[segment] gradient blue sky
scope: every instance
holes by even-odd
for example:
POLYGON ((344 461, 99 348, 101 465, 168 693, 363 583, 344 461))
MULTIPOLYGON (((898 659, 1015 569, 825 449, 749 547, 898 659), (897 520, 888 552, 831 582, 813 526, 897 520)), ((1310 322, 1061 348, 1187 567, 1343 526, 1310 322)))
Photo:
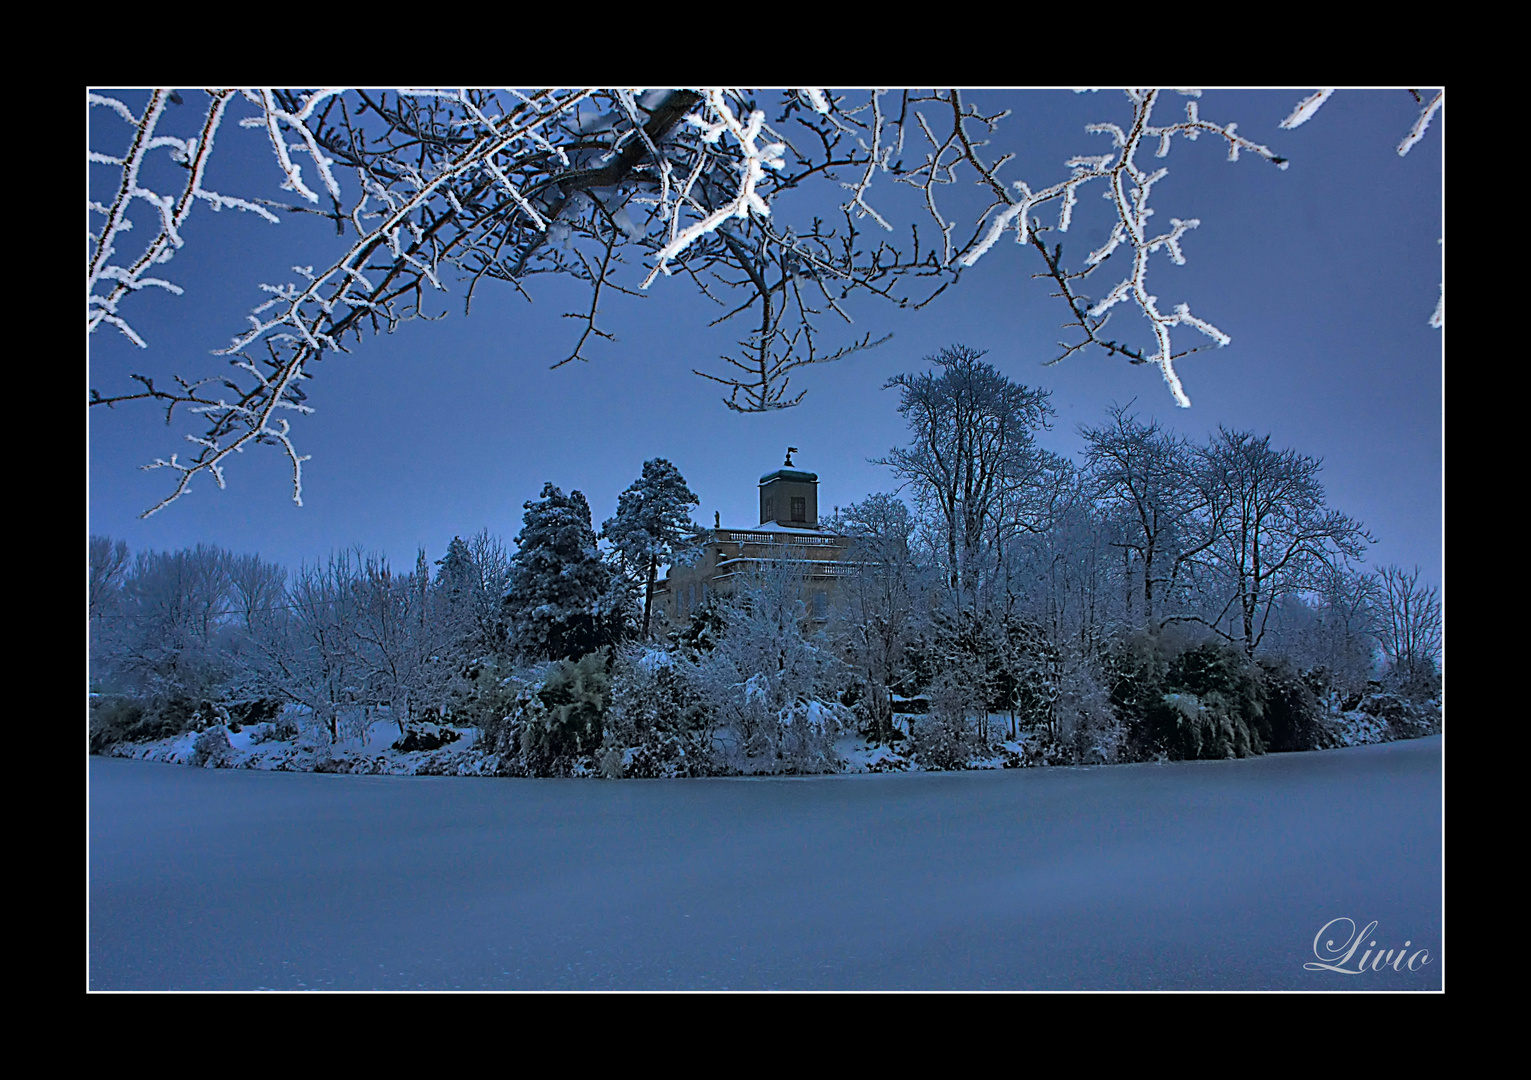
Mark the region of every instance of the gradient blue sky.
MULTIPOLYGON (((603 326, 618 337, 586 349, 591 361, 549 370, 573 346, 582 296, 568 281, 533 279, 531 305, 504 286, 482 287, 465 319, 460 285, 443 299, 444 321, 409 324, 322 362, 307 389, 316 411, 293 428, 305 463, 304 507, 293 506, 286 458, 266 447, 231 464, 226 491, 200 476, 188 496, 145 521, 137 516, 169 490, 168 473, 138 467, 186 446, 155 409, 128 405, 89 413, 89 530, 161 550, 207 541, 297 567, 350 544, 387 552, 396 566, 412 566, 417 545, 438 560, 452 536, 488 528, 510 542, 545 481, 586 493, 598 527, 651 456, 673 460, 701 498, 698 521, 754 525, 757 477, 779 465, 786 445, 800 447, 795 463, 819 474, 822 513, 895 485, 888 471, 867 461, 906 439, 889 376, 925 368, 924 358, 953 342, 975 346, 1013 380, 1049 389, 1059 416, 1041 442, 1066 456, 1081 449, 1078 424, 1100 422, 1109 403, 1135 399, 1138 410, 1197 440, 1220 425, 1274 435, 1274 443, 1322 458, 1331 504, 1364 522, 1377 539, 1366 562, 1419 564, 1428 583, 1442 578, 1442 333, 1427 326, 1442 276, 1444 112, 1407 158, 1394 151, 1419 111, 1406 91, 1340 91, 1301 129, 1277 127, 1308 90, 1207 91, 1200 113, 1292 159, 1284 172, 1249 154, 1231 164, 1220 141, 1175 142, 1152 200, 1157 219, 1200 217, 1184 241, 1185 267, 1157 257, 1148 279, 1164 310, 1182 301, 1233 337, 1229 347, 1195 354, 1177 365, 1194 407, 1177 410, 1156 369, 1086 353, 1049 368, 1065 311, 1041 280, 1036 253, 1004 241, 925 311, 903 313, 870 298, 852 302, 853 328, 821 321, 830 348, 864 332, 895 335, 882 347, 798 374, 804 404, 776 414, 740 416, 722 407, 718 387, 690 373, 713 369, 748 328, 741 322, 708 329, 716 310, 681 278, 659 279, 642 301, 616 295, 603 304, 603 326)), ((187 246, 162 270, 186 295, 149 290, 129 299, 122 312, 150 345, 142 351, 109 326, 89 338, 89 384, 108 394, 128 387, 127 373, 208 375, 222 369, 209 350, 225 346, 263 295, 259 283, 291 280, 291 265, 327 262, 337 243, 329 222, 287 214, 276 227, 249 214, 198 208, 185 231, 187 246)), ((1131 117, 1118 92, 986 91, 972 95, 984 107, 1012 107, 990 151, 1017 154, 1002 175, 1039 187, 1067 176, 1064 159, 1109 148, 1083 125, 1131 117)), ((288 200, 263 135, 224 123, 208 186, 228 194, 288 200)), ((1104 238, 1106 203, 1087 193, 1065 246, 1074 259, 1104 238)), ((102 150, 121 152, 127 126, 100 108, 89 122, 102 150)), ((790 222, 816 209, 807 195, 782 199, 773 211, 790 222)), ((206 100, 191 92, 169 122, 191 127, 206 100)), ((1112 328, 1145 343, 1141 320, 1122 311, 1112 328)), ((879 207, 907 207, 883 177, 879 207)), ((1157 119, 1182 108, 1170 98, 1157 119)), ((136 109, 145 94, 122 95, 136 109)))

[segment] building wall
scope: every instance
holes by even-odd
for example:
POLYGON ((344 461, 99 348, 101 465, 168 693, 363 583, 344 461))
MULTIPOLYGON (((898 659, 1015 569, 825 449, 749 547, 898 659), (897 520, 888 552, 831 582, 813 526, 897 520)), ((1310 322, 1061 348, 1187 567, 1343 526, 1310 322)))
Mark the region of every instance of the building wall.
POLYGON ((802 560, 805 567, 803 594, 811 618, 823 619, 833 602, 839 579, 853 569, 847 560, 850 538, 809 530, 799 531, 712 529, 705 544, 703 557, 691 566, 672 566, 663 581, 656 586, 654 608, 663 611, 673 624, 684 621, 710 596, 731 594, 737 582, 766 563, 782 559, 802 560))

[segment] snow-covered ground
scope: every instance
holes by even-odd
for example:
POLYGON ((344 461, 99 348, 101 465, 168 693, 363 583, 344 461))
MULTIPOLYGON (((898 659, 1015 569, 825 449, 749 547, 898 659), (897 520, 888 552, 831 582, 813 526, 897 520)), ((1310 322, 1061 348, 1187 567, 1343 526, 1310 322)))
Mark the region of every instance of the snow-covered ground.
POLYGON ((406 752, 392 749, 400 735, 396 723, 387 719, 371 722, 365 737, 348 739, 331 746, 269 738, 271 724, 258 724, 233 733, 219 726, 202 735, 188 732, 173 738, 141 743, 118 743, 109 750, 110 756, 170 764, 205 764, 220 768, 291 772, 331 772, 372 775, 494 775, 499 761, 492 755, 484 755, 474 747, 476 732, 473 728, 453 729, 458 739, 435 750, 406 752), (228 750, 211 762, 199 758, 195 749, 198 738, 210 735, 214 740, 227 739, 228 750))
MULTIPOLYGON (((272 724, 253 725, 235 733, 219 727, 209 731, 214 743, 226 739, 228 745, 210 758, 194 750, 199 736, 195 733, 144 743, 117 743, 108 752, 110 756, 162 763, 285 772, 332 772, 369 775, 424 775, 495 776, 500 761, 476 748, 474 728, 443 729, 457 734, 456 740, 435 750, 403 752, 392 748, 400 736, 395 722, 385 719, 370 723, 365 737, 344 740, 333 746, 272 738, 272 724)), ((834 745, 844 773, 919 772, 926 768, 910 756, 907 739, 890 746, 873 744, 854 736, 845 736, 834 745)), ((1339 716, 1332 721, 1341 746, 1362 746, 1396 739, 1386 721, 1356 709, 1339 716)), ((1028 734, 1023 732, 968 762, 969 769, 998 769, 1038 763, 1024 752, 1028 734)), ((1007 730, 1006 717, 996 714, 989 716, 990 730, 1003 733, 1007 730)))
POLYGON ((1441 736, 1402 742, 1228 761, 811 778, 654 781, 488 780, 469 783, 430 777, 298 775, 257 770, 176 768, 100 757, 89 760, 89 985, 93 988, 1197 988, 1422 989, 1442 987, 1441 736), (1384 948, 1428 949, 1429 964, 1355 974, 1307 970, 1320 929, 1335 919, 1352 919, 1384 948))
MULTIPOLYGON (((429 775, 494 776, 499 760, 475 747, 476 731, 472 728, 455 729, 457 740, 436 750, 407 752, 392 749, 400 734, 391 720, 373 721, 365 739, 343 740, 334 746, 271 739, 271 724, 256 725, 234 733, 222 728, 210 729, 214 741, 226 737, 229 748, 212 762, 196 754, 197 732, 145 743, 117 743, 108 752, 109 756, 161 763, 235 769, 293 772, 333 772, 370 775, 429 775)), ((870 744, 860 737, 848 736, 835 743, 843 772, 853 774, 898 771, 923 771, 923 766, 909 757, 907 740, 889 746, 870 744)), ((1026 737, 1023 732, 1018 740, 1008 740, 970 763, 971 769, 1011 768, 1021 763, 1022 746, 1026 737)), ((1000 730, 998 717, 994 717, 995 730, 1000 730)))

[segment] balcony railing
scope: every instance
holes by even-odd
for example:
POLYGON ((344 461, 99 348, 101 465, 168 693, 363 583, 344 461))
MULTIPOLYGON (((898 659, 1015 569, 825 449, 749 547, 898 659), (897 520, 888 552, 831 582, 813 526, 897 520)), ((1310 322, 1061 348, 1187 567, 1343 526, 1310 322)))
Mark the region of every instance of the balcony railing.
POLYGON ((793 547, 837 547, 843 544, 842 538, 831 536, 783 536, 778 534, 760 533, 730 532, 725 536, 726 541, 793 547))

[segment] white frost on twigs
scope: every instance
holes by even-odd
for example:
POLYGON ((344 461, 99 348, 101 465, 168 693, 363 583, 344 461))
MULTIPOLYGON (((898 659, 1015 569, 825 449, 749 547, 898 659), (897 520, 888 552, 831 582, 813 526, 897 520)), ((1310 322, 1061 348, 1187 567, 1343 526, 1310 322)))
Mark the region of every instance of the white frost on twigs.
POLYGON ((1181 324, 1197 329, 1221 346, 1231 339, 1212 324, 1191 315, 1187 304, 1179 304, 1171 315, 1161 314, 1147 288, 1148 255, 1162 247, 1176 266, 1187 262, 1180 244, 1185 233, 1201 224, 1198 218, 1172 218, 1169 232, 1150 237, 1147 224, 1155 212, 1148 204, 1154 185, 1169 173, 1164 166, 1147 173, 1134 157, 1144 141, 1157 142, 1156 157, 1165 157, 1176 134, 1193 141, 1202 134, 1224 139, 1230 162, 1247 150, 1284 169, 1287 161, 1268 148, 1238 134, 1235 122, 1219 125, 1201 119, 1195 99, 1186 103, 1185 119, 1157 127, 1150 121, 1160 90, 1130 90, 1126 92, 1134 113, 1130 126, 1107 122, 1087 124, 1087 132, 1109 136, 1114 152, 1102 155, 1077 155, 1066 160, 1070 178, 1036 191, 1022 180, 1003 186, 994 175, 1003 161, 990 166, 978 159, 975 142, 960 128, 968 120, 994 121, 960 109, 954 134, 943 143, 933 135, 923 113, 915 113, 921 128, 937 151, 928 157, 929 164, 903 181, 924 187, 931 211, 944 231, 949 228, 934 207, 934 183, 950 181, 951 166, 939 167, 940 156, 959 143, 964 157, 980 174, 980 183, 997 196, 985 214, 989 222, 954 261, 969 268, 987 253, 1005 230, 1015 226, 1018 242, 1031 241, 1049 261, 1050 271, 1074 306, 1076 322, 1088 336, 1082 344, 1067 348, 1066 355, 1091 342, 1159 367, 1178 405, 1188 407, 1190 402, 1173 367, 1170 328, 1181 324), (1033 211, 1046 201, 1061 200, 1057 231, 1068 232, 1079 187, 1096 180, 1104 181, 1103 197, 1112 202, 1117 216, 1107 241, 1089 255, 1082 274, 1067 274, 1058 264, 1058 254, 1048 254, 1040 238, 1031 236, 1033 211), (1110 308, 1131 299, 1150 323, 1159 348, 1150 356, 1096 336, 1110 308), (1133 249, 1132 272, 1093 305, 1073 292, 1067 280, 1089 273, 1125 243, 1133 249))
POLYGON ((1397 152, 1399 156, 1406 156, 1410 150, 1424 135, 1433 117, 1443 104, 1444 100, 1444 89, 1440 89, 1429 102, 1424 105, 1418 118, 1398 147, 1397 152))
MULTIPOLYGON (((364 316, 389 329, 404 319, 418 317, 421 286, 445 289, 438 270, 447 248, 421 225, 439 221, 442 208, 462 213, 463 202, 451 194, 451 185, 482 191, 485 185, 502 189, 536 229, 546 225, 494 158, 506 153, 513 161, 518 143, 547 143, 532 137, 539 128, 573 111, 594 91, 540 92, 508 116, 489 117, 459 91, 404 91, 407 96, 448 98, 468 106, 469 119, 458 127, 474 135, 464 148, 422 172, 407 160, 393 158, 394 175, 356 167, 362 193, 358 207, 345 215, 337 204, 341 189, 331 167, 335 162, 318 143, 316 106, 338 92, 324 89, 301 96, 298 106, 286 109, 274 91, 247 91, 246 95, 262 112, 248 126, 265 127, 287 184, 313 202, 318 195, 305 184, 289 150, 305 151, 315 162, 326 189, 336 200, 336 220, 355 224, 360 238, 328 268, 295 267, 303 282, 261 286, 271 297, 250 312, 250 328, 217 354, 230 357, 233 366, 255 377, 244 389, 222 379, 237 398, 207 398, 198 391, 206 382, 181 382, 181 392, 160 391, 145 380, 146 392, 135 396, 187 404, 189 411, 207 419, 206 432, 185 437, 199 449, 191 459, 158 459, 147 468, 169 468, 179 476, 172 492, 145 514, 155 513, 188 492, 191 476, 206 470, 222 486, 227 457, 253 443, 278 444, 292 465, 293 501, 302 505, 302 456, 294 447, 283 411, 310 412, 299 388, 309 362, 342 347, 342 334, 359 332, 358 319, 364 316), (262 343, 271 355, 257 367, 245 350, 262 343), (283 127, 296 131, 300 141, 288 147, 283 127), (369 198, 387 210, 361 214, 369 198), (402 295, 406 309, 395 310, 402 295)), ((194 147, 184 143, 182 153, 204 152, 213 145, 210 130, 194 147)), ((156 201, 169 226, 178 222, 164 198, 156 201)), ((234 91, 217 91, 218 114, 234 91)), ((147 119, 140 127, 140 143, 151 128, 147 119)))
POLYGON ((1308 121, 1329 98, 1334 92, 1334 87, 1319 90, 1309 97, 1302 100, 1294 109, 1278 126, 1282 129, 1289 130, 1297 128, 1308 121))
POLYGON ((721 90, 708 90, 704 98, 705 111, 686 117, 687 124, 701 130, 703 143, 716 144, 726 132, 739 144, 743 160, 739 163, 740 183, 735 197, 717 210, 679 231, 655 256, 656 264, 640 287, 647 289, 659 274, 671 274, 670 263, 677 258, 695 241, 714 232, 725 222, 734 218, 747 218, 752 212, 763 219, 771 214, 769 206, 756 190, 766 168, 779 171, 784 168, 783 153, 787 146, 779 141, 757 146, 766 116, 759 110, 753 110, 744 122, 737 119, 721 90))
POLYGON ((87 331, 92 334, 102 323, 115 326, 141 349, 148 345, 119 314, 119 304, 126 295, 151 285, 180 293, 180 288, 161 278, 145 276, 150 267, 168 262, 184 242, 180 230, 198 199, 208 203, 215 211, 227 206, 256 213, 274 224, 278 218, 259 204, 204 189, 202 182, 221 121, 233 90, 209 90, 210 104, 199 136, 183 139, 155 133, 172 91, 164 87, 152 91, 142 117, 135 117, 123 102, 99 94, 87 94, 87 104, 109 108, 133 126, 133 138, 128 151, 122 158, 87 149, 87 162, 120 168, 121 174, 115 199, 109 207, 92 199, 87 209, 106 218, 99 234, 90 233, 92 248, 87 266, 87 331), (160 229, 147 238, 141 253, 128 266, 112 262, 120 237, 133 227, 128 215, 135 199, 155 207, 160 229), (186 182, 178 195, 163 195, 144 186, 139 177, 148 153, 157 149, 168 149, 172 160, 186 169, 186 182), (96 291, 99 284, 112 283, 104 294, 96 291))

